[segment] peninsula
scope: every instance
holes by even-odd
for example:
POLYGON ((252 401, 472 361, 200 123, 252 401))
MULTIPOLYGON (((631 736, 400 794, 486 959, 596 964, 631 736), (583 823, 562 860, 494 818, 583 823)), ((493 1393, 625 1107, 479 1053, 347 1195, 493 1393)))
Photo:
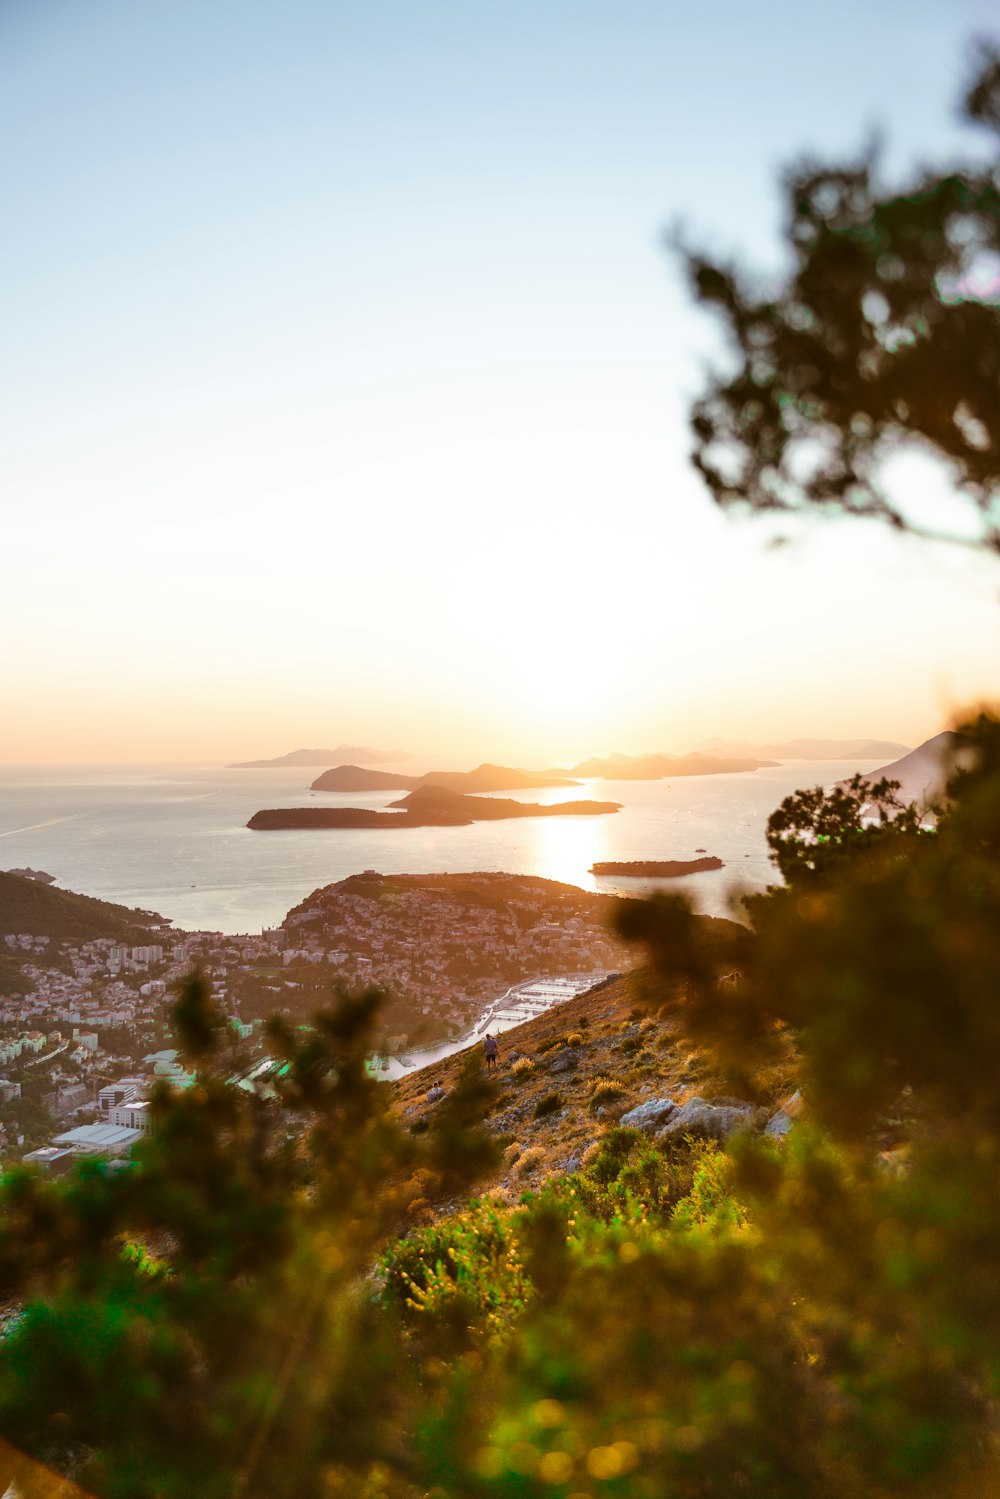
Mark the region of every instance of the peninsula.
POLYGON ((580 781, 567 778, 559 772, 536 772, 484 763, 470 771, 432 771, 416 777, 381 771, 354 764, 344 764, 326 771, 313 782, 310 789, 314 791, 367 791, 389 789, 415 790, 425 786, 443 787, 456 792, 492 792, 506 790, 565 788, 579 785, 580 781))
POLYGON ((362 808, 321 808, 317 807, 266 809, 255 813, 246 825, 253 830, 360 828, 407 828, 433 826, 466 826, 478 821, 545 816, 591 816, 617 812, 622 804, 614 802, 576 801, 545 805, 504 799, 467 796, 438 786, 423 786, 391 805, 396 810, 384 811, 362 808))
POLYGON ((691 860, 641 861, 619 862, 610 861, 596 862, 591 866, 590 873, 599 876, 639 877, 650 878, 670 878, 724 868, 724 862, 715 855, 691 860))

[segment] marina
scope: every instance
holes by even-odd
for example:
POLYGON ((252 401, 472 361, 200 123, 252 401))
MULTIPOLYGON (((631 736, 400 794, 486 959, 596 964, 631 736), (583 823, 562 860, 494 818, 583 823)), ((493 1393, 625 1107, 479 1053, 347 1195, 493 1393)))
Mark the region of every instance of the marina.
MULTIPOLYGON (((606 970, 595 970, 590 972, 533 979, 512 987, 486 1008, 474 1026, 458 1037, 427 1048, 416 1049, 397 1056, 375 1053, 366 1060, 368 1073, 379 1081, 392 1081, 480 1043, 487 1033, 500 1034, 592 988, 613 976, 606 970)), ((265 1097, 274 1096, 276 1082, 289 1071, 289 1064, 265 1055, 231 1080, 239 1088, 265 1097)))
POLYGON ((412 1071, 429 1066, 482 1041, 487 1033, 500 1034, 594 987, 612 975, 605 969, 590 972, 538 978, 513 986, 487 1007, 474 1026, 457 1038, 426 1048, 405 1052, 398 1056, 373 1056, 369 1061, 369 1071, 381 1081, 394 1080, 412 1071))

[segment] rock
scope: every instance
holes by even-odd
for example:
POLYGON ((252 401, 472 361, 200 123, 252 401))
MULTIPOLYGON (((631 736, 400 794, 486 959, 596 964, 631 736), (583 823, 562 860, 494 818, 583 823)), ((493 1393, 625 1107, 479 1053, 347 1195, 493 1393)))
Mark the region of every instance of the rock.
POLYGON ((798 1088, 794 1093, 785 1099, 768 1121, 764 1129, 764 1134, 772 1138, 783 1138, 789 1133, 794 1123, 801 1117, 805 1110, 805 1103, 798 1088))
POLYGON ((446 1096, 446 1090, 438 1085, 430 1089, 426 1095, 427 1101, 432 1103, 438 1101, 446 1096))
POLYGON ((658 1139, 687 1134, 721 1140, 738 1131, 752 1127, 754 1112, 752 1104, 741 1102, 723 1105, 711 1103, 697 1096, 688 1100, 656 1134, 658 1139))
POLYGON ((579 1064, 579 1053, 572 1049, 562 1049, 547 1069, 552 1074, 562 1073, 573 1069, 579 1064))
POLYGON ((633 1128, 653 1133, 671 1120, 678 1111, 678 1105, 670 1098, 657 1098, 641 1104, 625 1113, 619 1121, 621 1127, 633 1128))
POLYGON ((567 1174, 573 1174, 580 1170, 582 1162, 582 1152, 578 1151, 573 1153, 565 1163, 564 1169, 567 1174))

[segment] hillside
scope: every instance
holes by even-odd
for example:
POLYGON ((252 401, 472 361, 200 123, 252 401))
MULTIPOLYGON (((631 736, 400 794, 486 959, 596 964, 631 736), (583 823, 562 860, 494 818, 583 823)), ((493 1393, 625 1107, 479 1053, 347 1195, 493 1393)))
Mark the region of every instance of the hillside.
MULTIPOLYGON (((707 1074, 703 1060, 685 1043, 672 1020, 659 1017, 650 1002, 649 970, 637 969, 612 979, 498 1036, 500 1063, 490 1086, 494 1093, 487 1120, 488 1129, 505 1144, 504 1158, 478 1189, 504 1193, 515 1201, 524 1189, 536 1187, 548 1176, 576 1168, 583 1153, 624 1111, 666 1096, 681 1105, 695 1095, 709 1099, 722 1093, 707 1074), (604 1087, 607 1101, 594 1101, 595 1089, 604 1087)), ((482 1043, 390 1084, 396 1105, 413 1130, 421 1132, 438 1103, 427 1094, 438 1086, 448 1093, 456 1087, 471 1052, 482 1056, 482 1043)), ((704 935, 723 968, 746 930, 729 921, 704 917, 704 935)), ((795 1085, 790 1075, 776 1072, 767 1105, 776 1105, 795 1085)))
POLYGON ((157 930, 167 923, 156 913, 126 907, 50 886, 6 872, 0 872, 0 935, 22 933, 47 937, 54 942, 86 941, 102 937, 141 944, 150 941, 157 930))
MULTIPOLYGON (((389 997, 383 1019, 387 1032, 399 1038, 394 1049, 465 1033, 509 985, 548 975, 617 971, 631 961, 631 953, 613 934, 609 922, 621 899, 536 877, 480 872, 428 875, 385 875, 369 870, 315 891, 289 912, 282 925, 294 950, 312 949, 332 955, 319 966, 294 958, 296 983, 327 985, 331 961, 338 978, 353 984, 378 983, 387 990, 389 997)), ((306 1002, 295 1006, 308 1014, 306 1002)))
POLYGON ((929 739, 907 754, 876 769, 865 773, 864 780, 872 784, 884 778, 899 782, 898 798, 904 803, 931 803, 942 795, 951 757, 956 747, 956 737, 952 732, 945 731, 929 739))

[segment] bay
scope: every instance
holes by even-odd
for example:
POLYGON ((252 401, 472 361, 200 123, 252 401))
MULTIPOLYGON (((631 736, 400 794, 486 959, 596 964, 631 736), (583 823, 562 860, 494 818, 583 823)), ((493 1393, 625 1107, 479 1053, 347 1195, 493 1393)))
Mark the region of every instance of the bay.
POLYGON ((792 762, 754 772, 679 778, 650 782, 591 780, 574 789, 499 794, 545 803, 586 798, 621 802, 623 811, 606 816, 521 819, 442 828, 249 831, 245 822, 260 808, 309 805, 386 807, 402 793, 310 793, 318 769, 235 770, 216 766, 158 766, 0 767, 0 869, 30 866, 53 874, 62 888, 160 912, 182 929, 251 933, 273 926, 312 890, 368 868, 387 874, 496 871, 545 877, 601 892, 641 893, 656 887, 685 890, 704 914, 727 915, 734 895, 775 882, 764 839, 768 814, 795 788, 833 782, 874 764, 830 760, 792 762), (699 848, 724 860, 725 868, 665 882, 592 876, 593 862, 694 858, 699 848))

